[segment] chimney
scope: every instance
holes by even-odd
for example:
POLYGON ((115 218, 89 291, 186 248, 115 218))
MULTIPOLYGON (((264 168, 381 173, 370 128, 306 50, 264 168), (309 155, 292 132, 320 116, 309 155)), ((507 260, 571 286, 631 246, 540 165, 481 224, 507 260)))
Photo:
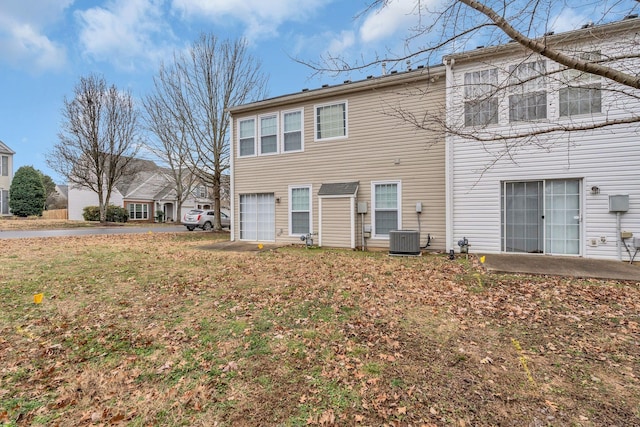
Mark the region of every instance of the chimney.
POLYGON ((387 65, 386 62, 382 62, 382 75, 386 75, 387 74, 386 65, 387 65))

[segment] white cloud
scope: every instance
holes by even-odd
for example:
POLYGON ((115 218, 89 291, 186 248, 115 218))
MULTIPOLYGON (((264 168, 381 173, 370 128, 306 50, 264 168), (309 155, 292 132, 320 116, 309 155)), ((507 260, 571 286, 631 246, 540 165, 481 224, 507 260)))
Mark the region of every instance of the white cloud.
POLYGON ((155 66, 158 61, 173 51, 173 46, 166 46, 166 38, 171 38, 173 34, 170 27, 163 19, 162 0, 112 0, 103 7, 98 7, 76 12, 76 17, 81 27, 79 36, 79 40, 84 54, 98 61, 108 61, 121 68, 128 69, 133 69, 143 64, 155 66), (161 46, 159 42, 161 38, 165 40, 161 46))
POLYGON ((353 31, 345 30, 331 40, 327 49, 329 53, 333 56, 338 56, 342 54, 350 48, 354 46, 356 42, 356 38, 353 31))
POLYGON ((359 31, 361 40, 366 43, 376 42, 390 37, 399 32, 406 32, 418 23, 419 18, 415 0, 396 0, 389 2, 386 6, 376 10, 371 11, 365 19, 359 31))
POLYGON ((580 13, 574 9, 568 8, 563 8, 561 12, 553 21, 551 25, 551 30, 559 33, 577 29, 590 21, 588 14, 584 14, 580 13))
POLYGON ((307 0, 303 1, 297 0, 247 0, 241 1, 219 0, 172 0, 172 8, 177 12, 187 18, 202 17, 209 19, 219 24, 229 24, 230 20, 242 23, 245 27, 244 36, 251 42, 257 41, 261 38, 277 36, 280 25, 288 21, 302 21, 323 5, 330 3, 335 0, 307 0))
POLYGON ((66 50, 63 46, 50 38, 45 34, 46 29, 57 22, 63 15, 65 9, 71 5, 74 0, 41 0, 35 8, 32 3, 19 0, 3 0, 0 4, 0 58, 16 67, 40 72, 64 67, 66 63, 66 50))

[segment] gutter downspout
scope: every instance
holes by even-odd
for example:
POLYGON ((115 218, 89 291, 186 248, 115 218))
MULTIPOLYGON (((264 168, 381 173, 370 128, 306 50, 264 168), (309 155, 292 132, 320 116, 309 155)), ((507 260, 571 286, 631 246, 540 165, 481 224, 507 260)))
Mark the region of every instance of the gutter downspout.
POLYGON ((235 241, 235 195, 234 162, 235 154, 234 147, 234 117, 230 113, 230 137, 229 142, 230 164, 230 177, 229 175, 230 183, 230 241, 235 241))
MULTIPOLYGON (((447 251, 454 249, 454 223, 453 210, 454 198, 453 189, 454 179, 453 175, 454 171, 454 162, 453 135, 447 132, 445 136, 445 222, 446 238, 445 247, 447 251)), ((442 61, 446 68, 445 89, 445 118, 447 127, 451 125, 452 115, 453 93, 452 95, 453 81, 452 68, 455 62, 454 58, 446 58, 442 61)))

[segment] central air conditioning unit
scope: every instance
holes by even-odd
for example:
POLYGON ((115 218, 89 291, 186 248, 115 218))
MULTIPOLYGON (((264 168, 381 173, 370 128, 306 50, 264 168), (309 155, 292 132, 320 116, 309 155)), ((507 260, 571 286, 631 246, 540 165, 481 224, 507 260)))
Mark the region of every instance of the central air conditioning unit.
POLYGON ((390 255, 413 255, 413 256, 421 254, 420 245, 420 236, 418 231, 412 230, 393 230, 389 232, 389 251, 390 255))

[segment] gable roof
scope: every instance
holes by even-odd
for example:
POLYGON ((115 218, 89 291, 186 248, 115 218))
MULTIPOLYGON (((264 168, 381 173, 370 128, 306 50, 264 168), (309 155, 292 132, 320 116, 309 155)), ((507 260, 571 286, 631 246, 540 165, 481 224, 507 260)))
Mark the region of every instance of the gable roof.
POLYGON ((1 141, 0 142, 0 153, 14 155, 12 154, 16 154, 14 151, 9 148, 6 144, 1 141))

